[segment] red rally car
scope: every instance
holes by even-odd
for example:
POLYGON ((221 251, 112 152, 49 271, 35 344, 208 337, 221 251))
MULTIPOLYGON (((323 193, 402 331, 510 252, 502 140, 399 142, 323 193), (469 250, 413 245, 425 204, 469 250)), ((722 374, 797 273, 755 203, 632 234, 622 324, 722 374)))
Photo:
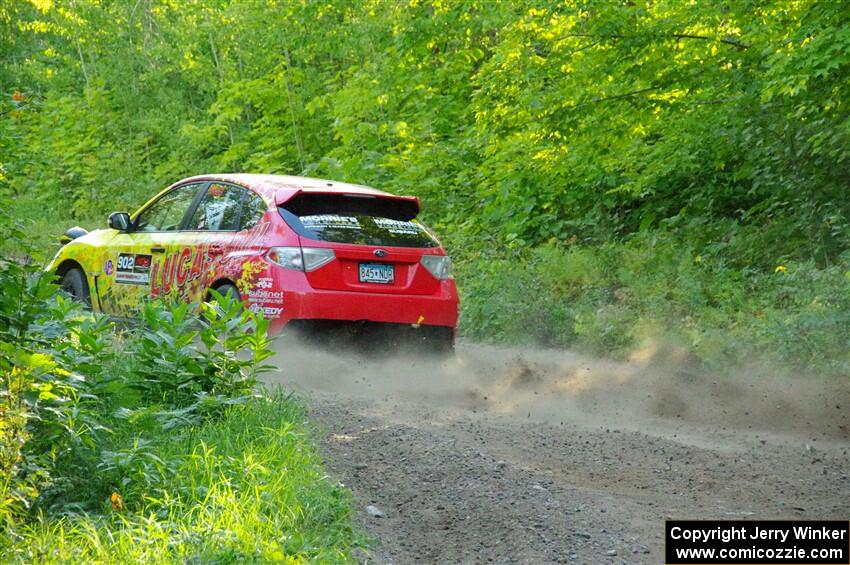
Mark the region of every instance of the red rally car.
POLYGON ((366 324, 411 332, 440 346, 452 346, 458 317, 458 297, 449 258, 432 232, 415 219, 419 211, 418 198, 398 196, 367 187, 318 179, 274 175, 224 174, 198 176, 181 180, 156 196, 131 216, 120 211, 109 215, 109 228, 90 232, 68 230, 71 240, 59 252, 47 268, 58 276, 64 289, 94 309, 114 316, 131 317, 147 297, 170 296, 197 304, 209 298, 210 288, 223 293, 238 293, 250 309, 272 320, 272 332, 293 321, 321 328, 346 323, 366 324))

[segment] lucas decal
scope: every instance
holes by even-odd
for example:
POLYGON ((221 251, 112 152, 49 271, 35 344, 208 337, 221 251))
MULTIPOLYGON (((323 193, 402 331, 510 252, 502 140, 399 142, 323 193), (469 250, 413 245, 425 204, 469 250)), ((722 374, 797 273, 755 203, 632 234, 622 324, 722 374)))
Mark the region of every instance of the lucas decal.
POLYGON ((154 263, 150 280, 151 287, 150 292, 151 297, 169 294, 173 288, 182 287, 206 274, 211 269, 212 259, 202 245, 193 251, 191 247, 185 247, 176 252, 157 259, 154 263))
POLYGON ((268 267, 264 263, 247 260, 262 243, 270 225, 265 221, 251 230, 251 236, 247 237, 235 244, 223 245, 217 242, 203 242, 194 246, 185 246, 171 253, 157 256, 153 265, 150 278, 150 296, 155 298, 175 292, 182 297, 201 292, 214 274, 236 280, 237 286, 244 292, 243 284, 268 267))

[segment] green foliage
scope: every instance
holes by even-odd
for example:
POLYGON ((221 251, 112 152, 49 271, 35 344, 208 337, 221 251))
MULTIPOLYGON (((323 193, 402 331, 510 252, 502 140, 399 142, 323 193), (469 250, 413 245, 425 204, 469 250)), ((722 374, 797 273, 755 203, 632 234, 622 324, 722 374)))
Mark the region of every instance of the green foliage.
POLYGON ((193 316, 191 305, 183 303, 172 304, 166 312, 157 301, 146 304, 142 313, 144 325, 139 332, 138 346, 129 350, 136 374, 130 383, 147 399, 182 407, 201 393, 233 398, 252 393, 258 382, 257 377, 273 367, 262 364, 271 354, 268 332, 268 321, 245 309, 238 299, 223 296, 212 290, 216 302, 202 305, 202 324, 193 316))
POLYGON ((631 239, 628 243, 563 248, 541 247, 530 253, 466 258, 457 265, 458 276, 468 281, 464 295, 463 326, 473 338, 541 344, 558 347, 574 347, 607 356, 626 357, 649 340, 683 346, 705 365, 718 370, 733 369, 755 359, 768 360, 789 371, 819 372, 824 375, 846 375, 850 367, 850 279, 847 256, 838 265, 819 270, 812 261, 780 263, 770 272, 729 266, 723 256, 674 237, 648 233, 631 239), (504 298, 496 302, 490 299, 494 294, 504 298))
POLYGON ((118 453, 104 453, 104 460, 113 465, 103 470, 149 486, 146 497, 115 504, 106 491, 100 499, 103 515, 71 513, 57 519, 32 521, 18 528, 16 544, 4 544, 0 536, 0 561, 12 563, 72 563, 87 562, 122 563, 173 563, 178 562, 223 563, 245 562, 258 563, 348 563, 352 547, 361 543, 351 529, 351 502, 349 493, 326 477, 315 449, 303 428, 304 407, 292 397, 276 394, 226 409, 220 418, 178 433, 153 434, 147 442, 140 441, 118 453))
MULTIPOLYGON (((9 528, 15 516, 26 512, 52 483, 52 473, 68 459, 91 447, 103 430, 90 407, 92 390, 98 385, 86 381, 93 359, 101 351, 105 326, 103 321, 84 316, 76 305, 57 295, 51 276, 44 273, 35 264, 4 260, 0 265, 0 353, 0 512, 0 526, 9 528)), ((26 250, 24 230, 0 219, 0 236, 5 241, 19 244, 26 250)))

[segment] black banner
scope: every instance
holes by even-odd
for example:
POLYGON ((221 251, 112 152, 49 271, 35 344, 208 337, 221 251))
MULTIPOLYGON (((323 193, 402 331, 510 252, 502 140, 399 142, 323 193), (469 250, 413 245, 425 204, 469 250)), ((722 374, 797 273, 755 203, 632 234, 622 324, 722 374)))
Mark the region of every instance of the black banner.
POLYGON ((665 564, 670 565, 701 565, 705 564, 766 565, 780 564, 815 565, 850 565, 850 521, 753 521, 749 520, 727 521, 674 520, 666 522, 665 535, 665 564))

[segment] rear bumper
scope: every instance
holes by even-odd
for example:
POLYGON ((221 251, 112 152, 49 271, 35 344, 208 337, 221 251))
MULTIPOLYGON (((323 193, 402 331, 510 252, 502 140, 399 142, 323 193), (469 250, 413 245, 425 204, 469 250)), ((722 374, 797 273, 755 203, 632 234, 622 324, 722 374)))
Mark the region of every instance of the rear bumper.
MULTIPOLYGON (((275 333, 291 320, 318 320, 361 321, 443 327, 456 328, 458 316, 458 298, 454 281, 442 281, 439 293, 432 295, 413 295, 324 290, 295 291, 282 289, 275 297, 281 297, 273 303, 256 302, 249 299, 249 303, 260 307, 283 308, 273 319, 270 330, 275 333)), ((278 313, 273 310, 266 313, 278 313)))

